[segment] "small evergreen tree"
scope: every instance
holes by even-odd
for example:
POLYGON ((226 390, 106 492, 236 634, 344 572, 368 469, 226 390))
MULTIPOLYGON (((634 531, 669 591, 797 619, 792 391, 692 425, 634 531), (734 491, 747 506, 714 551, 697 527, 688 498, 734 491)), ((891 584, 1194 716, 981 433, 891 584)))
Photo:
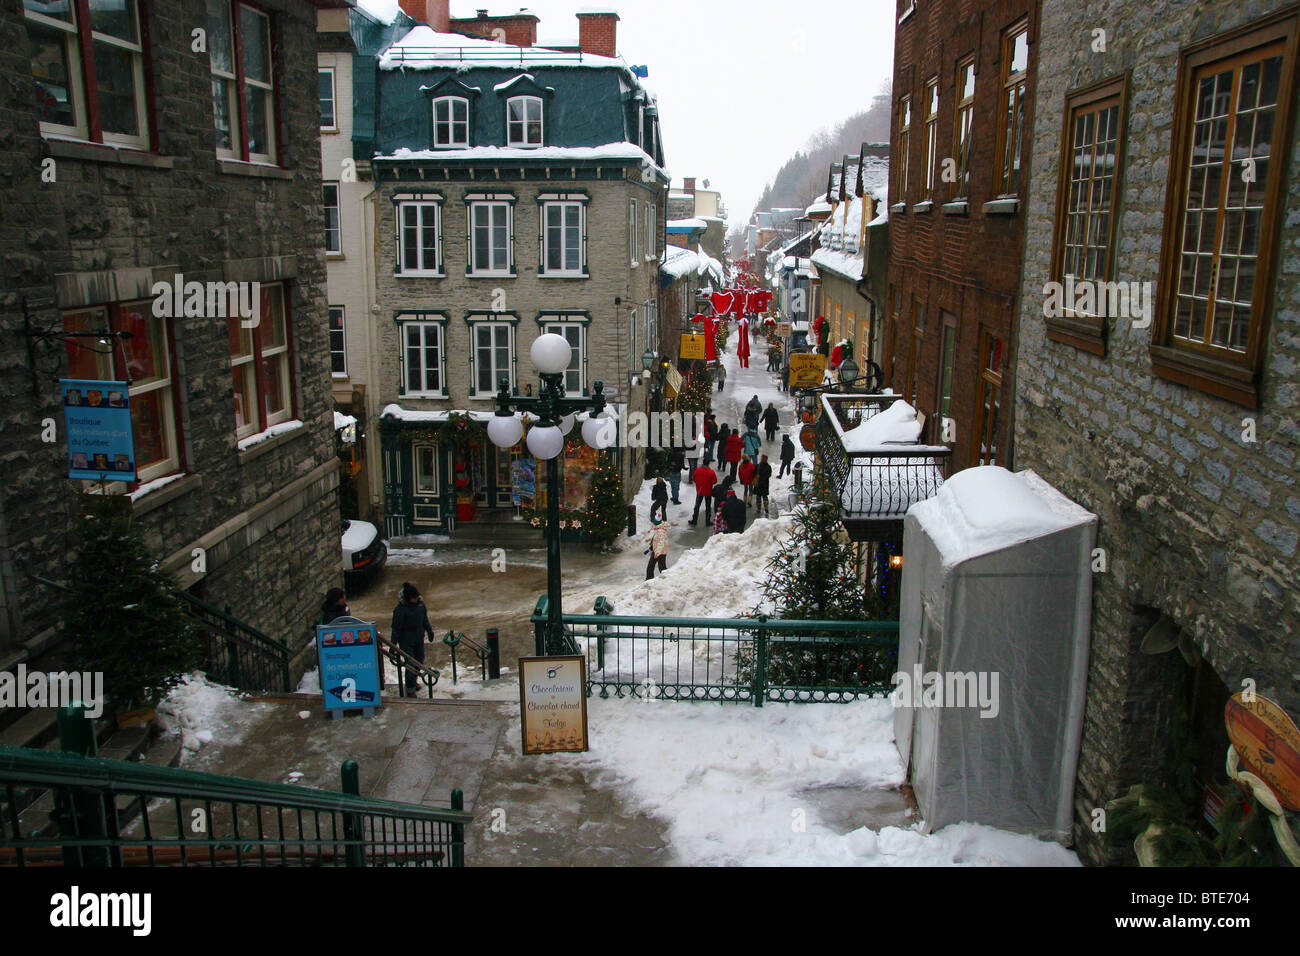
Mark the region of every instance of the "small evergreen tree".
POLYGON ((137 531, 131 526, 129 502, 121 496, 87 495, 83 497, 81 521, 69 576, 72 585, 64 608, 63 629, 72 645, 72 665, 79 670, 104 673, 105 694, 116 706, 156 704, 184 674, 198 665, 201 635, 197 622, 184 611, 174 577, 159 566, 137 531))
POLYGON ((683 386, 683 391, 678 395, 676 407, 678 411, 686 413, 706 413, 712 410, 713 377, 706 365, 697 367, 683 386))
POLYGON ((588 491, 586 512, 583 521, 583 530, 603 544, 609 545, 627 526, 627 503, 625 499, 623 481, 611 450, 600 451, 596 469, 588 491))

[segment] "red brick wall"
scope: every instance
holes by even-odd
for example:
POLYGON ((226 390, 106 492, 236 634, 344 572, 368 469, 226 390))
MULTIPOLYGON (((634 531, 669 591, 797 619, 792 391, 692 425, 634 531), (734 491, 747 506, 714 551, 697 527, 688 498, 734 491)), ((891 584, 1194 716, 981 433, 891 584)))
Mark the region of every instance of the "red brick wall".
MULTIPOLYGON (((890 214, 889 293, 885 321, 893 321, 896 300, 902 299, 893 342, 891 386, 902 393, 907 388, 908 356, 914 340, 913 305, 920 305, 925 319, 917 357, 917 405, 930 419, 935 416, 942 359, 943 310, 957 317, 957 333, 950 412, 956 431, 951 462, 954 471, 978 462, 974 441, 981 392, 980 349, 984 330, 1001 339, 1003 348, 997 464, 1010 465, 1014 385, 1015 335, 1024 241, 1024 206, 1031 148, 1039 0, 994 0, 978 5, 959 0, 923 4, 896 32, 893 87, 894 113, 891 123, 891 206, 905 200, 907 212, 890 214), (1012 215, 993 215, 982 210, 983 203, 998 198, 996 180, 997 120, 1002 92, 1001 49, 1003 31, 1025 17, 1029 19, 1029 60, 1021 155, 1020 211, 1012 215), (970 166, 969 213, 965 216, 945 215, 941 205, 953 198, 953 187, 936 170, 931 213, 917 213, 912 207, 925 199, 926 127, 925 86, 937 73, 939 80, 937 158, 954 156, 957 62, 974 53, 976 82, 970 166), (898 102, 904 94, 912 97, 909 157, 898 155, 898 102), (895 195, 898 167, 905 161, 909 164, 908 196, 895 195)), ((927 426, 926 440, 939 441, 939 422, 927 426)), ((900 1, 899 13, 909 5, 900 1)))
POLYGON ((452 19, 450 23, 451 32, 466 36, 470 36, 499 41, 516 46, 535 46, 537 42, 537 18, 533 16, 510 15, 452 19), (494 31, 504 31, 504 37, 494 31))
POLYGON ((579 14, 579 43, 582 51, 602 56, 613 57, 617 56, 617 41, 616 37, 618 17, 614 14, 579 14))

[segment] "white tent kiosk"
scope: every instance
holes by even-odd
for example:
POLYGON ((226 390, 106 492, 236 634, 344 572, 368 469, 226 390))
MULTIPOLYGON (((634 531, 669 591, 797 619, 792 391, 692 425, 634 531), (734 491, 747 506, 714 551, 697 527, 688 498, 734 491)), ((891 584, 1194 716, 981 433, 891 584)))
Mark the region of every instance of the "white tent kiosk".
POLYGON ((927 831, 965 820, 1070 843, 1074 780, 1081 736, 1091 623, 1091 565, 1097 517, 1069 500, 1030 470, 1014 474, 995 466, 970 468, 950 478, 932 498, 912 505, 905 518, 900 638, 895 692, 895 735, 901 758, 909 773, 927 831))

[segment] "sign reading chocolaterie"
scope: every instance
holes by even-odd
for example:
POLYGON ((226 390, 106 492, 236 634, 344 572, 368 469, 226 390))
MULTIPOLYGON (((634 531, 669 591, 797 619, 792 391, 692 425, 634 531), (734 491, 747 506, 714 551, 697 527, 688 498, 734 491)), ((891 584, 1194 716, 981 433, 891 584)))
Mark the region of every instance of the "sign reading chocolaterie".
POLYGON ((585 668, 585 656, 519 658, 522 734, 522 753, 527 754, 562 752, 582 752, 588 750, 585 668))

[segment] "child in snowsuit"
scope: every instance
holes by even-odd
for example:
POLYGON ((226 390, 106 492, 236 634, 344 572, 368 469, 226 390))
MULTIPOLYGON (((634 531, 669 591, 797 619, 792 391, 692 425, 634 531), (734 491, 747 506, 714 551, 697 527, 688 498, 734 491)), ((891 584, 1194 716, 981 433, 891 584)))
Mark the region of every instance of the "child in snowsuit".
POLYGON ((661 572, 666 571, 666 560, 668 544, 667 526, 661 518, 652 518, 652 528, 646 533, 646 552, 649 556, 646 574, 646 580, 653 579, 656 563, 661 572))

